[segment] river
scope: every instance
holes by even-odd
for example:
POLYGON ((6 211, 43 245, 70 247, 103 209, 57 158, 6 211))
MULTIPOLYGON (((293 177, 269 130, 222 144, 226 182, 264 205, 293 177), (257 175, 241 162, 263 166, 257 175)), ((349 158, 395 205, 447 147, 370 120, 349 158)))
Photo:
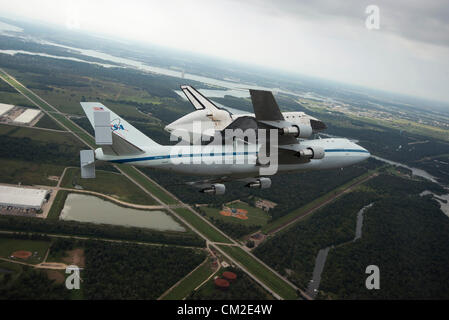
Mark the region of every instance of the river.
POLYGON ((430 194, 431 194, 436 201, 440 204, 440 208, 443 212, 445 214, 449 217, 449 194, 443 195, 437 195, 427 190, 425 191, 424 191, 419 195, 424 196, 430 194))
POLYGON ((185 232, 186 230, 168 214, 162 211, 147 211, 121 207, 113 203, 93 196, 71 193, 68 196, 61 214, 60 219, 64 220, 95 223, 102 224, 119 225, 132 227, 147 228, 162 231, 172 231, 185 232))
MULTIPOLYGON (((320 250, 319 250, 318 254, 316 258, 313 273, 312 279, 308 285, 307 292, 311 297, 315 298, 316 294, 317 294, 321 279, 321 275, 324 269, 328 254, 331 248, 332 249, 336 247, 333 245, 320 250)), ((372 207, 374 203, 370 203, 358 211, 357 218, 355 234, 353 241, 359 240, 362 236, 363 222, 364 214, 368 209, 372 207)), ((335 246, 340 246, 349 242, 344 242, 335 246)))
POLYGON ((62 56, 54 56, 43 53, 39 53, 17 50, 0 50, 0 53, 3 53, 12 55, 20 53, 23 54, 37 55, 47 57, 74 61, 100 65, 107 67, 123 67, 135 69, 147 72, 169 76, 178 78, 191 80, 214 86, 225 88, 229 90, 218 90, 204 91, 214 97, 222 97, 221 91, 223 91, 223 95, 231 95, 237 97, 249 97, 248 88, 254 89, 265 90, 284 93, 300 97, 302 95, 291 91, 278 88, 270 88, 257 85, 253 83, 246 83, 234 81, 230 81, 223 79, 218 79, 187 73, 182 70, 178 70, 154 66, 135 60, 116 56, 95 50, 83 49, 64 45, 34 38, 33 41, 45 45, 57 46, 82 55, 116 63, 119 66, 90 62, 85 60, 62 56))
POLYGON ((411 170, 413 175, 425 178, 426 179, 435 183, 439 184, 435 177, 431 175, 425 171, 421 169, 416 168, 407 166, 407 165, 382 158, 377 156, 371 155, 371 157, 377 160, 385 162, 389 164, 405 168, 411 170))
POLYGON ((356 232, 355 237, 353 241, 355 241, 361 238, 362 236, 363 220, 365 211, 372 207, 374 203, 372 203, 364 207, 359 211, 357 215, 356 232))

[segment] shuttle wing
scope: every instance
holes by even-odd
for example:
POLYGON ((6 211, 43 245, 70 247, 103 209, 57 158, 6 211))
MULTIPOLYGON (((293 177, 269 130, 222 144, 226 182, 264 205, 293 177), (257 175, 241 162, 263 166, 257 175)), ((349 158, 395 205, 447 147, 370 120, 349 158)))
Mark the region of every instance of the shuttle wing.
POLYGON ((187 98, 192 104, 196 110, 202 110, 206 109, 212 111, 210 112, 214 112, 221 109, 217 107, 214 103, 204 96, 201 93, 191 86, 181 86, 181 89, 186 96, 187 98))

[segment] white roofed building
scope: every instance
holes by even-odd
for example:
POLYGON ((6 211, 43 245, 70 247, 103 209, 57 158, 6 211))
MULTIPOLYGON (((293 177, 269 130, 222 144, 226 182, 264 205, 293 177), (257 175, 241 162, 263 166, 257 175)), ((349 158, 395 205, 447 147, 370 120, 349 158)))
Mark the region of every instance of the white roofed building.
POLYGON ((15 117, 14 122, 22 123, 26 124, 29 123, 35 119, 41 112, 40 110, 36 109, 28 109, 20 115, 16 118, 15 117))
POLYGON ((11 105, 0 103, 0 116, 1 116, 8 112, 15 107, 12 105, 11 105))
POLYGON ((7 186, 0 185, 0 207, 10 207, 26 209, 31 209, 40 210, 42 206, 46 199, 46 197, 50 190, 17 187, 7 186))

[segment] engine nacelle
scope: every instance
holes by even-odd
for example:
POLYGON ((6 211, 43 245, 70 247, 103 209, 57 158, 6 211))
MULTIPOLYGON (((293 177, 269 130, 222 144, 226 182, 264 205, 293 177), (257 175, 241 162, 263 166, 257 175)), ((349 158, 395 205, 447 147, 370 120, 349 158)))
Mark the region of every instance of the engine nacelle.
POLYGON ((260 178, 255 181, 251 182, 248 185, 247 183, 247 187, 252 188, 267 189, 271 187, 271 179, 269 178, 260 178))
POLYGON ((289 135, 293 136, 297 138, 310 138, 313 132, 312 128, 310 124, 301 124, 295 125, 297 124, 293 125, 294 126, 284 128, 280 130, 282 136, 283 135, 289 135))
POLYGON ((302 158, 317 159, 323 159, 325 156, 325 151, 322 147, 314 146, 313 147, 309 147, 299 151, 297 155, 297 156, 302 158))
POLYGON ((226 188, 226 186, 222 184, 212 184, 211 187, 201 190, 202 193, 210 194, 215 195, 221 195, 225 194, 226 188))

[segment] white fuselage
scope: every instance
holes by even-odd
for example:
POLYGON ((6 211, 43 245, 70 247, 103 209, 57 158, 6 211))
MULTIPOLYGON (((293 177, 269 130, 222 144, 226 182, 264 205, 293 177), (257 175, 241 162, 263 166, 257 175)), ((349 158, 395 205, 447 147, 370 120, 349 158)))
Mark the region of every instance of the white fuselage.
MULTIPOLYGON (((103 154, 102 148, 95 150, 96 159, 116 163, 123 163, 137 166, 148 167, 190 175, 209 176, 228 176, 253 177, 258 175, 260 167, 257 163, 258 147, 254 145, 248 145, 243 150, 241 146, 234 145, 216 147, 213 151, 205 146, 190 146, 154 146, 150 147, 140 146, 146 153, 136 156, 112 156, 103 154)), ((301 145, 305 147, 313 146, 322 147, 325 151, 324 159, 312 159, 306 163, 296 162, 293 155, 290 164, 279 164, 277 172, 314 170, 343 168, 365 160, 370 157, 370 153, 362 147, 346 139, 329 139, 307 140, 301 141, 301 145)))
MULTIPOLYGON (((177 132, 180 133, 183 131, 200 135, 198 136, 204 135, 207 130, 212 130, 212 132, 224 130, 228 126, 237 119, 243 117, 251 117, 255 118, 254 114, 250 113, 232 114, 224 110, 215 110, 213 111, 205 109, 203 110, 197 110, 186 115, 166 126, 165 130, 171 133, 177 132)), ((300 125, 309 124, 311 119, 312 120, 320 121, 319 120, 306 114, 303 112, 283 112, 284 119, 294 125, 300 125)))

